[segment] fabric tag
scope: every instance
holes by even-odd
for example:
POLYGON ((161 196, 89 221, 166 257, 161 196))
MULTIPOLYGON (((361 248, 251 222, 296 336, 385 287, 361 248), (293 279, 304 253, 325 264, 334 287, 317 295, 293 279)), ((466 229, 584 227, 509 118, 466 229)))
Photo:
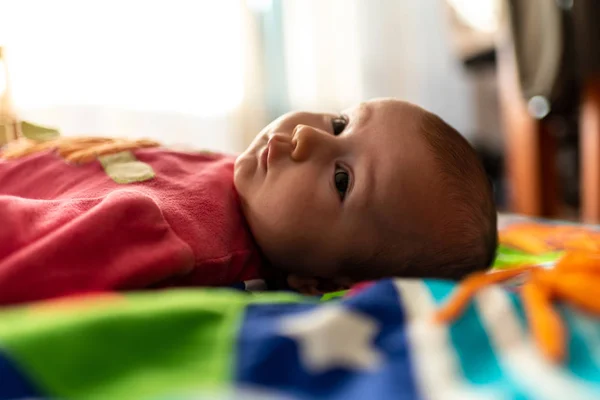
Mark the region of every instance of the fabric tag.
POLYGON ((107 175, 117 183, 122 184, 127 184, 137 182, 142 182, 155 178, 155 173, 153 169, 149 164, 138 161, 135 156, 131 151, 124 151, 122 152, 98 157, 99 160, 107 175))
POLYGON ((31 140, 38 142, 42 142, 54 139, 60 136, 59 130, 34 124, 24 121, 20 123, 21 132, 23 136, 31 140))

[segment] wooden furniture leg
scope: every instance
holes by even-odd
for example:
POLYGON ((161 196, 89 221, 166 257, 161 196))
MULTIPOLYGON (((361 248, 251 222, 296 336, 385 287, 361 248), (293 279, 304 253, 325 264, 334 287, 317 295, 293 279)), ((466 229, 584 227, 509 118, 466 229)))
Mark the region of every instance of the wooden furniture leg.
POLYGON ((538 140, 540 168, 541 215, 545 217, 560 217, 563 209, 564 201, 561 196, 557 162, 558 144, 555 134, 550 129, 549 124, 541 123, 539 127, 538 136, 538 140))
POLYGON ((600 222, 600 80, 591 80, 586 82, 583 89, 583 96, 581 101, 580 122, 580 157, 581 179, 580 183, 581 191, 581 216, 583 221, 587 223, 596 223, 600 222))
POLYGON ((510 46, 500 46, 498 50, 498 75, 500 104, 503 123, 506 154, 507 177, 509 192, 510 211, 527 215, 552 217, 558 215, 561 203, 559 198, 558 185, 558 178, 556 168, 556 140, 544 122, 536 119, 530 115, 520 91, 514 55, 510 46))

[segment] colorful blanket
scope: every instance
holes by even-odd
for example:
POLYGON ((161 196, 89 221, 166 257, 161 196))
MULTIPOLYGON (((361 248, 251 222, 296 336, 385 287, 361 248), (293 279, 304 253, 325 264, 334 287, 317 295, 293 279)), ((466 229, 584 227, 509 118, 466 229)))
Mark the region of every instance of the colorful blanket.
MULTIPOLYGON (((480 292, 462 317, 452 325, 434 324, 431 314, 450 294, 456 285, 436 280, 383 280, 372 285, 318 299, 283 292, 255 294, 226 289, 180 290, 81 297, 44 302, 0 311, 0 399, 49 398, 72 399, 178 399, 231 398, 254 399, 284 398, 379 399, 530 399, 600 399, 600 325, 596 319, 562 304, 559 310, 569 329, 569 356, 563 365, 550 364, 532 343, 521 302, 514 292, 494 285, 480 292)), ((530 233, 548 246, 541 251, 525 251, 519 240, 500 248, 499 266, 503 268, 533 261, 550 264, 560 256, 561 247, 552 237, 555 233, 530 233)), ((526 228, 513 229, 513 239, 526 228)))

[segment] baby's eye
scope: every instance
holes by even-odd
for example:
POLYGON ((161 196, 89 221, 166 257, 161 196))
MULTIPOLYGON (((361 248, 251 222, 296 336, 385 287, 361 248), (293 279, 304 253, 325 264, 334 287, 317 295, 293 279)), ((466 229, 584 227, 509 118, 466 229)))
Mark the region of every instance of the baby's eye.
POLYGON ((336 189, 339 194, 341 202, 344 200, 348 190, 350 178, 348 172, 343 169, 339 167, 336 167, 335 172, 334 178, 334 182, 336 189))
POLYGON ((348 123, 348 118, 344 115, 339 115, 341 116, 332 119, 332 124, 333 132, 334 136, 337 136, 341 134, 344 130, 348 123))

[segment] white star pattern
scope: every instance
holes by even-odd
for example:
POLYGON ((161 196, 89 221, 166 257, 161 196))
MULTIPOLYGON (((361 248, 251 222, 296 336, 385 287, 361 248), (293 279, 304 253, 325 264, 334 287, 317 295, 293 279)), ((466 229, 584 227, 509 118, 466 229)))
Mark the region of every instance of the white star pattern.
POLYGON ((373 342, 380 329, 379 324, 374 319, 346 308, 334 305, 321 307, 316 310, 284 318, 281 325, 281 332, 285 336, 295 339, 299 348, 299 356, 307 371, 314 373, 321 373, 336 367, 359 370, 375 370, 381 363, 381 354, 374 346, 373 342))

